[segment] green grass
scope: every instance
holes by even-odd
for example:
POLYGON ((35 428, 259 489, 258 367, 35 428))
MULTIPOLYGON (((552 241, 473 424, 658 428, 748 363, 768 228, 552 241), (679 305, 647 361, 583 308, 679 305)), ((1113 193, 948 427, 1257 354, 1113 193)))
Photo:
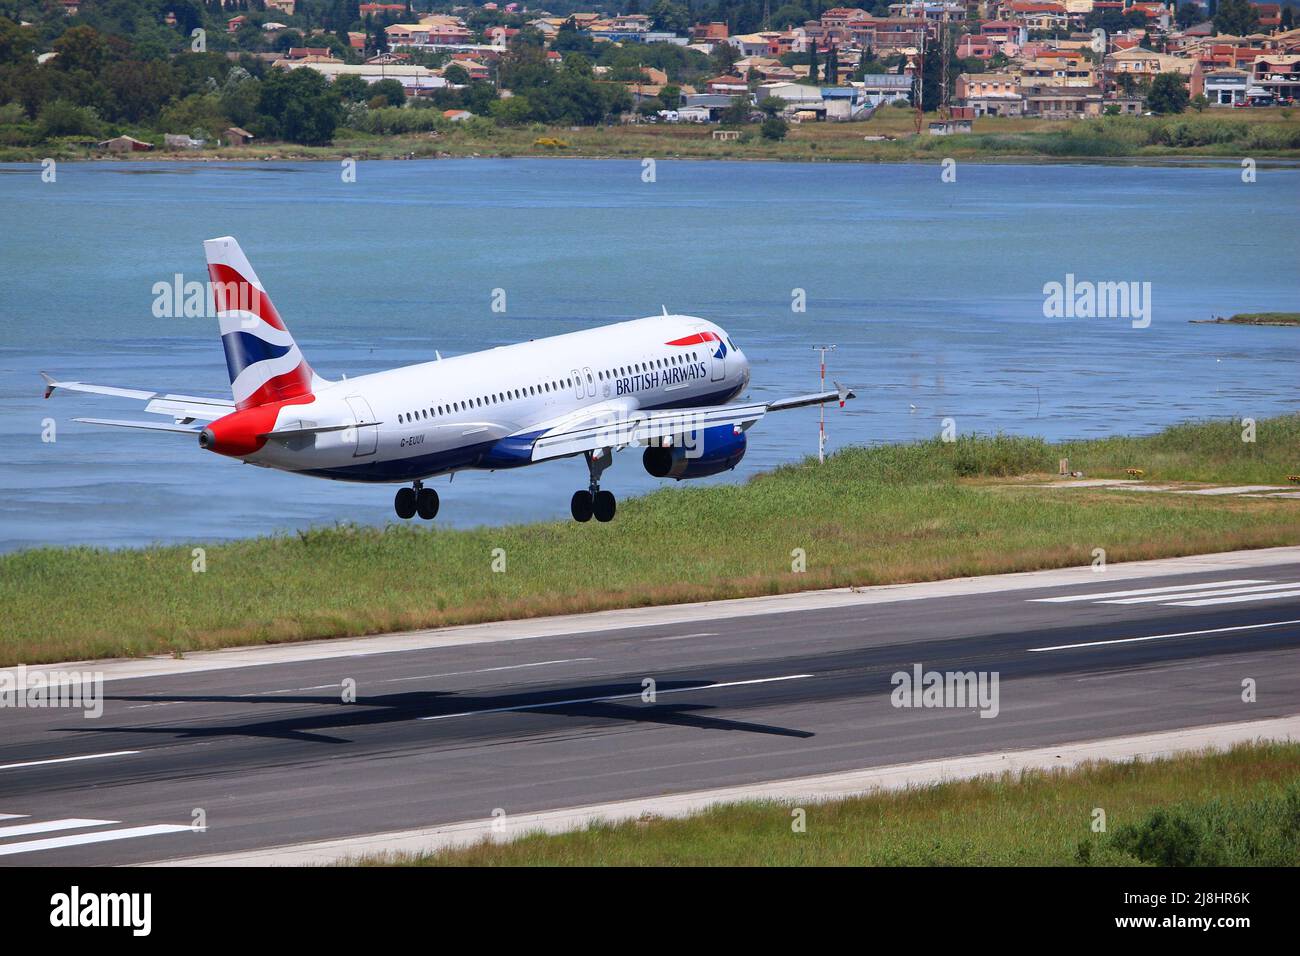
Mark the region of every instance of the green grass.
MULTIPOLYGON (((114 551, 90 548, 37 549, 0 556, 0 665, 149 654, 375 633, 480 621, 779 593, 838 586, 884 584, 1088 564, 1099 546, 1111 562, 1300 543, 1300 507, 1292 500, 1125 493, 1121 490, 1041 488, 1020 476, 1054 476, 1061 456, 1089 475, 1123 477, 1126 467, 1142 468, 1148 480, 1280 485, 1300 470, 1300 415, 1259 421, 1255 443, 1243 443, 1238 422, 1183 424, 1152 436, 1050 444, 1039 439, 999 436, 842 450, 820 467, 811 458, 737 485, 699 487, 684 483, 620 503, 618 518, 608 525, 565 521, 459 531, 413 522, 378 528, 340 526, 206 546, 206 572, 193 573, 191 544, 114 551), (506 572, 490 570, 496 548, 506 551, 506 572), (793 550, 806 552, 807 571, 792 572, 793 550)), ((634 450, 621 454, 605 482, 616 489, 618 472, 641 467, 634 450)))
POLYGON ((1184 755, 1155 761, 1090 764, 1072 771, 1035 771, 806 805, 805 832, 793 832, 791 803, 757 802, 720 806, 687 818, 641 820, 555 835, 531 834, 509 843, 488 843, 426 855, 371 858, 367 864, 476 866, 565 865, 583 866, 666 865, 972 866, 1169 865, 1294 866, 1300 863, 1300 744, 1247 744, 1222 753, 1184 755), (1094 810, 1104 810, 1106 832, 1093 832, 1094 810))
MULTIPOLYGON (((482 156, 486 157, 555 156, 640 159, 644 157, 784 161, 933 162, 949 157, 972 162, 1156 160, 1190 157, 1281 158, 1300 156, 1300 117, 1287 110, 1214 111, 1157 117, 1122 116, 1075 120, 1050 120, 1028 117, 985 117, 975 120, 973 133, 941 137, 914 134, 913 112, 889 107, 863 122, 793 124, 784 142, 764 140, 753 125, 741 128, 741 141, 720 142, 711 138, 716 125, 652 124, 600 127, 499 127, 483 119, 457 124, 434 117, 426 110, 385 110, 371 118, 371 131, 339 128, 332 146, 308 147, 279 142, 178 153, 159 151, 117 157, 127 161, 239 159, 377 159, 482 156), (884 141, 864 142, 867 135, 891 137, 884 141), (548 140, 561 140, 563 148, 538 144, 548 140)), ((105 157, 78 146, 76 139, 6 145, 0 125, 0 162, 105 157)), ((127 130, 142 139, 161 139, 141 130, 127 130)))
POLYGON ((1238 324, 1269 325, 1300 325, 1300 312, 1265 312, 1261 313, 1241 313, 1233 315, 1227 322, 1238 324))

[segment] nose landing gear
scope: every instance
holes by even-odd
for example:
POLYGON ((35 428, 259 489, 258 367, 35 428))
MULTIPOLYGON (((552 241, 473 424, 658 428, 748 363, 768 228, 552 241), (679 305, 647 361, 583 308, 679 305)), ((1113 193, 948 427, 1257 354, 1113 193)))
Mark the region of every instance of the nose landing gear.
POLYGON ((418 513, 419 517, 426 520, 431 520, 437 515, 440 503, 436 491, 431 488, 425 488, 421 481, 415 481, 412 487, 398 489, 394 499, 394 510, 399 518, 410 519, 418 513))
POLYGON ((589 489, 576 491, 571 500, 571 514, 577 522, 588 522, 592 517, 601 522, 608 522, 614 518, 616 511, 616 499, 612 492, 599 489, 599 477, 612 462, 612 451, 609 447, 584 453, 590 475, 589 489))

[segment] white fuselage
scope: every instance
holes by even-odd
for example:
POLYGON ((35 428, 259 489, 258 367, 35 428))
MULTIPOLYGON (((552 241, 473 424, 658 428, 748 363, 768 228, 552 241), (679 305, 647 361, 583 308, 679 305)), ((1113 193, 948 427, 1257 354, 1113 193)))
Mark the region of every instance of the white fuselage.
POLYGON ((282 407, 275 428, 358 423, 356 428, 271 440, 244 460, 255 464, 342 480, 404 482, 467 468, 505 468, 531 464, 531 440, 545 430, 598 413, 629 414, 637 410, 723 404, 735 397, 750 382, 749 362, 720 327, 697 317, 668 315, 629 321, 328 383, 319 383, 311 400, 282 407))

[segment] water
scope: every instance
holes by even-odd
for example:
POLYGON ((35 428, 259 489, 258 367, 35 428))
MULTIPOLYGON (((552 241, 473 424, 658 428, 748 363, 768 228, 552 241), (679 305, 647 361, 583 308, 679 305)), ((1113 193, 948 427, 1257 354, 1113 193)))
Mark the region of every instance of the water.
MULTIPOLYGON (((859 400, 828 414, 829 448, 933 436, 950 416, 961 432, 1036 434, 1054 438, 1145 432, 1194 416, 1269 416, 1296 409, 1300 329, 1193 325, 1215 313, 1300 309, 1296 265, 1300 170, 1262 170, 1255 184, 1242 184, 1238 169, 961 165, 956 183, 941 183, 938 167, 659 162, 656 183, 643 183, 640 162, 553 159, 360 163, 356 183, 342 183, 338 164, 63 163, 56 183, 42 183, 34 166, 0 166, 0 549, 75 542, 111 546, 238 537, 343 520, 381 524, 391 519, 391 487, 347 485, 269 472, 204 453, 185 437, 99 428, 70 421, 75 416, 145 418, 129 402, 63 393, 43 403, 38 369, 71 380, 229 396, 214 320, 153 317, 154 282, 205 278, 200 241, 226 233, 238 237, 311 363, 327 378, 364 372, 659 312, 662 305, 723 323, 754 363, 753 398, 798 394, 817 388, 815 344, 834 343, 831 374, 858 389, 859 400), (1078 279, 1152 282, 1153 322, 1146 330, 1117 319, 1044 318, 1043 284, 1078 279), (506 290, 506 314, 491 311, 494 289, 506 290), (57 422, 57 442, 41 441, 46 416, 57 422), (795 289, 806 290, 807 312, 790 310, 795 289)), ((566 517, 570 493, 587 482, 580 459, 511 472, 438 479, 444 524, 463 526, 566 517)), ((750 452, 729 482, 816 451, 817 410, 773 414, 750 432, 750 452)), ((658 486, 627 452, 605 476, 605 485, 625 497, 658 486)))

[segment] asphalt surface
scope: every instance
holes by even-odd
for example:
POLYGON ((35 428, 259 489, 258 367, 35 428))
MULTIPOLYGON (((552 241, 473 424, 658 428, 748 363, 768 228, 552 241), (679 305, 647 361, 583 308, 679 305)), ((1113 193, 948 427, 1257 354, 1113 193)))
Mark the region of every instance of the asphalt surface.
POLYGON ((1291 714, 1300 710, 1300 563, 1116 582, 1102 573, 1083 583, 653 626, 108 681, 99 720, 65 709, 0 709, 0 865, 94 865, 145 862, 289 844, 610 801, 916 761, 1291 714), (998 716, 982 719, 978 707, 900 708, 891 703, 891 674, 923 670, 997 672, 998 716), (1256 702, 1242 701, 1245 679, 1256 681, 1256 702), (646 678, 654 680, 655 702, 642 701, 646 678), (346 681, 355 681, 356 702, 342 701, 346 681), (198 809, 206 830, 190 827, 198 809))

